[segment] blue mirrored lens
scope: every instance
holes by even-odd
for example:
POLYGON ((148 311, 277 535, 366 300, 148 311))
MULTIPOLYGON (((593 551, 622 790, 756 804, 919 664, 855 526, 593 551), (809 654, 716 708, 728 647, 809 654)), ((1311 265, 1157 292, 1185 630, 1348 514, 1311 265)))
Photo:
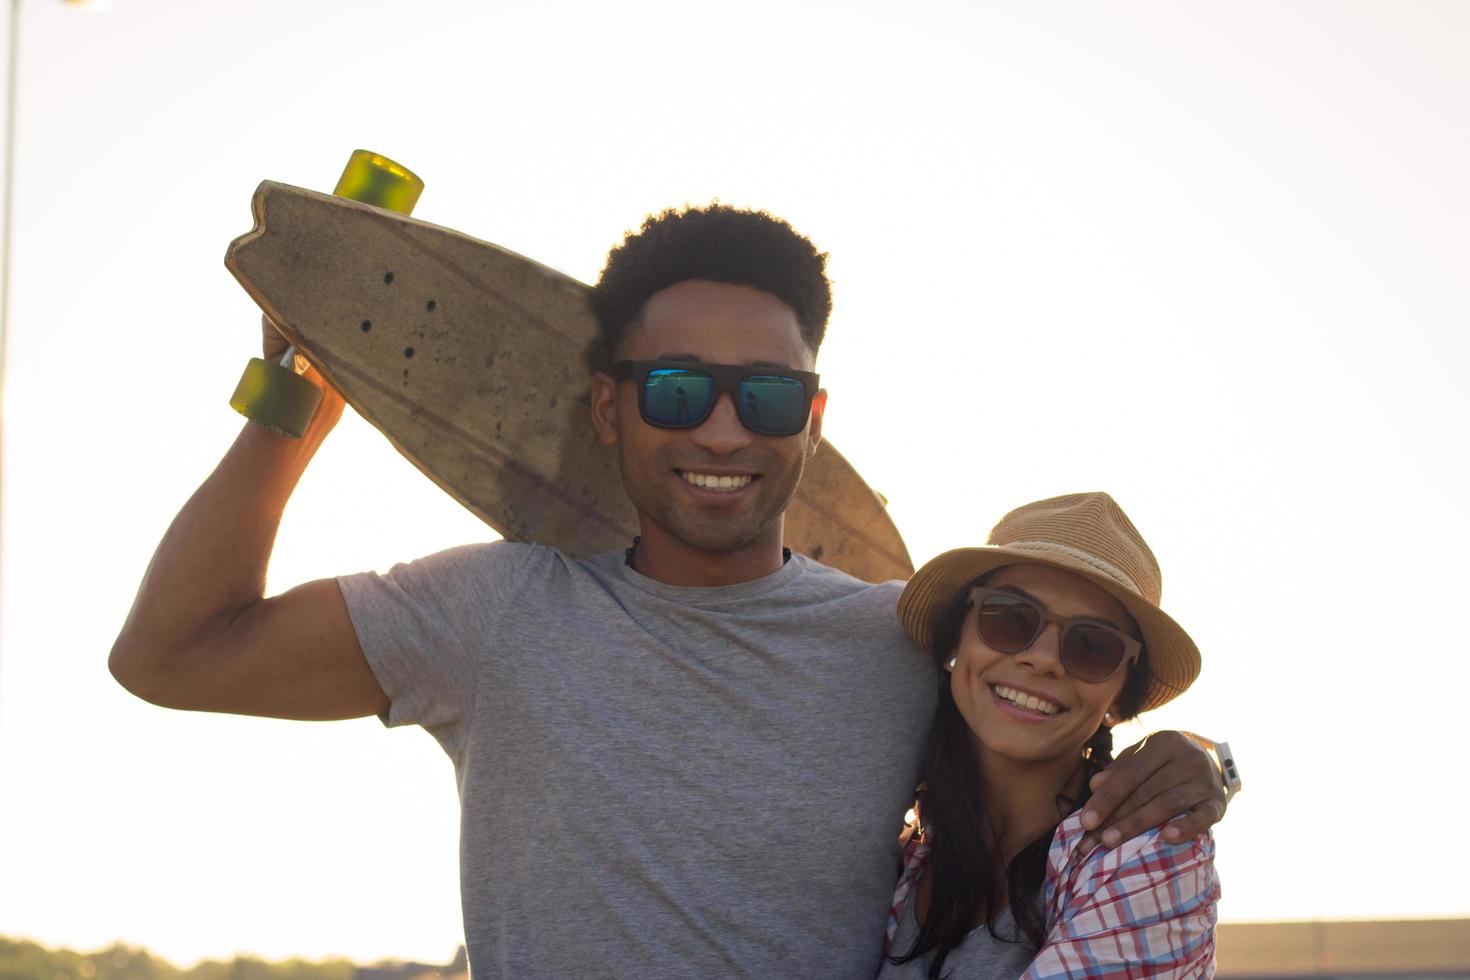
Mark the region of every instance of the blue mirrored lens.
POLYGON ((715 391, 714 379, 703 372, 668 369, 657 369, 649 373, 644 386, 643 413, 651 424, 675 427, 698 425, 709 412, 715 391))
POLYGON ((767 434, 789 435, 800 431, 806 424, 806 399, 802 383, 796 379, 778 376, 752 376, 743 380, 740 385, 739 413, 745 425, 754 431, 767 434))

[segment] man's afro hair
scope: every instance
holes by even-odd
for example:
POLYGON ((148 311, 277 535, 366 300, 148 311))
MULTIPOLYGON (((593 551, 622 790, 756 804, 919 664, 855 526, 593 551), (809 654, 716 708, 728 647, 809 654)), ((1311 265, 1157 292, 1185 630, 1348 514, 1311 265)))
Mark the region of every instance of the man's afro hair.
POLYGON ((588 351, 589 367, 596 372, 609 369, 612 356, 628 327, 636 322, 646 300, 657 292, 684 281, 701 280, 749 286, 776 296, 795 310, 803 340, 815 356, 822 341, 831 309, 831 289, 825 273, 826 254, 818 252, 812 242, 792 229, 788 223, 763 211, 739 209, 717 203, 705 207, 667 210, 647 218, 638 232, 626 234, 623 242, 612 250, 591 296, 592 309, 600 327, 600 336, 588 351))

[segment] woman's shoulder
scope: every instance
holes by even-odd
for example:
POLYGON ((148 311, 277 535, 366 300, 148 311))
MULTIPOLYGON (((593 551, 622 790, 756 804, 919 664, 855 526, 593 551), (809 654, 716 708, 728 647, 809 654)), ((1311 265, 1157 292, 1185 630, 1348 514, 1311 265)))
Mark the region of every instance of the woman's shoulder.
POLYGON ((1171 902, 1190 904, 1213 901, 1219 892, 1213 869, 1215 844, 1209 831, 1182 841, 1171 841, 1164 835, 1164 826, 1155 827, 1113 848, 1096 847, 1084 853, 1079 846, 1086 833, 1079 813, 1072 814, 1058 826, 1049 851, 1046 888, 1049 919, 1060 916, 1067 908, 1090 902, 1119 900, 1153 891, 1172 894, 1171 902))

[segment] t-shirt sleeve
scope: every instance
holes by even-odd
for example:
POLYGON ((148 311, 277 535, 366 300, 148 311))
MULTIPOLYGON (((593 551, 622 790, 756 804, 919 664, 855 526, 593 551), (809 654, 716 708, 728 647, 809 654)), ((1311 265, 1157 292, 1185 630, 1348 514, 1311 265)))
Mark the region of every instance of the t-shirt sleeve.
POLYGON ((367 662, 391 702, 381 721, 389 727, 418 724, 434 735, 451 755, 456 757, 474 707, 477 677, 482 656, 493 651, 500 616, 529 557, 529 546, 507 542, 459 547, 395 567, 385 574, 369 572, 336 579, 367 662))
POLYGON ((1051 847, 1046 880, 1047 940, 1021 980, 1049 980, 1053 978, 1207 978, 1214 975, 1216 906, 1221 892, 1213 866, 1214 842, 1208 832, 1187 842, 1167 843, 1158 827, 1114 849, 1097 849, 1083 859, 1074 853, 1083 833, 1078 815, 1063 823, 1051 847))

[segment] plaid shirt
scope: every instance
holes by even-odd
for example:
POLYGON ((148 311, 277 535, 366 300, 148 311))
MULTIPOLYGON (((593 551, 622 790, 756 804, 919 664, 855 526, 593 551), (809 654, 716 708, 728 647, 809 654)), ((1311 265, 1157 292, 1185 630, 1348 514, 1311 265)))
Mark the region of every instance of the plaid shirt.
MULTIPOLYGON (((1045 944, 1019 980, 1133 980, 1137 978, 1208 978, 1214 975, 1216 905, 1221 891, 1213 868, 1214 842, 1208 833, 1181 844, 1165 843, 1158 827, 1113 849, 1098 848, 1085 858, 1074 853, 1085 832, 1077 812, 1061 823, 1050 845, 1044 891, 1047 931, 1045 944)), ((888 922, 888 943, 892 942, 906 898, 921 873, 929 847, 912 841, 905 851, 904 867, 888 922)))

